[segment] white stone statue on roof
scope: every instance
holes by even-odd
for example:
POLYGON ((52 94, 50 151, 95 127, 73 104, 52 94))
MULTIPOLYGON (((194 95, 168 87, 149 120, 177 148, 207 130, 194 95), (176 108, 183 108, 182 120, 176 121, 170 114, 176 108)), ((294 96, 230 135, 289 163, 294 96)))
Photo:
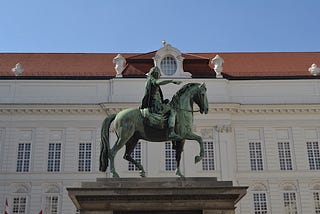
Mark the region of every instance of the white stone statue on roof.
POLYGON ((115 67, 114 67, 116 71, 116 77, 121 77, 123 76, 122 73, 125 67, 126 63, 126 62, 125 58, 120 54, 119 54, 113 59, 113 63, 115 64, 115 67))

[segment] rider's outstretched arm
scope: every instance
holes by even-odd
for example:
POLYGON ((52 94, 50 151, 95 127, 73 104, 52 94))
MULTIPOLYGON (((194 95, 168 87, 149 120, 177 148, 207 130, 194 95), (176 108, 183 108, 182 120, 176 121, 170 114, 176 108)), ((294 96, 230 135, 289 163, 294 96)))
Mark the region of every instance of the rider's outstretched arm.
POLYGON ((156 81, 158 85, 165 85, 170 83, 179 84, 181 83, 181 81, 175 80, 158 80, 156 81))

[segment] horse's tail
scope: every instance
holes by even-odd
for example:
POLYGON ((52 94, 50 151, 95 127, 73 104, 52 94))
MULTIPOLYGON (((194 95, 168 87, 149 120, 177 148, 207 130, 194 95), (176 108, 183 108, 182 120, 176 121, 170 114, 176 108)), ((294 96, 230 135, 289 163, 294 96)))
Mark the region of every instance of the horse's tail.
POLYGON ((108 154, 110 150, 109 133, 109 129, 112 122, 115 119, 116 115, 117 114, 113 114, 107 117, 106 117, 102 124, 101 133, 101 138, 100 157, 100 162, 99 169, 101 172, 105 172, 108 166, 108 154))

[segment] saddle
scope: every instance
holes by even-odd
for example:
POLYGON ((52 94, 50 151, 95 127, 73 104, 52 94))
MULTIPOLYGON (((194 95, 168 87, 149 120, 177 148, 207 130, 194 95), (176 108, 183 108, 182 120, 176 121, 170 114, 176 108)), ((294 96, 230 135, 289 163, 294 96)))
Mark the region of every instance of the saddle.
POLYGON ((151 113, 148 108, 142 108, 144 109, 140 109, 141 115, 142 115, 144 124, 153 128, 159 129, 163 129, 167 128, 168 125, 167 124, 168 118, 166 114, 164 115, 155 113, 151 113))

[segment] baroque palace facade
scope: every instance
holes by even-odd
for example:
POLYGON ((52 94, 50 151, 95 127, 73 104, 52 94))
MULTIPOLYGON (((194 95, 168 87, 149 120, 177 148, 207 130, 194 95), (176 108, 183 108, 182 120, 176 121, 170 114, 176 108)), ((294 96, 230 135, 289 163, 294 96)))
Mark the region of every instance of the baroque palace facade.
MULTIPOLYGON (((315 63, 320 63, 320 52, 252 53, 184 53, 164 42, 160 49, 145 54, 129 53, 84 54, 68 53, 0 53, 0 213, 4 212, 6 198, 13 213, 37 213, 41 210, 45 213, 78 213, 67 194, 66 187, 78 187, 84 181, 93 181, 97 178, 111 177, 99 171, 100 136, 101 124, 107 115, 131 107, 139 107, 144 91, 145 75, 152 66, 158 66, 162 73, 162 78, 177 78, 184 83, 195 82, 206 82, 209 104, 209 114, 194 113, 194 131, 203 137, 205 144, 205 159, 194 165, 194 157, 199 151, 199 145, 193 141, 186 142, 181 163, 182 172, 188 177, 216 177, 220 180, 233 182, 235 186, 248 186, 248 193, 237 205, 236 212, 240 214, 285 213, 296 213, 303 214, 320 213, 320 81, 319 77, 320 69, 315 63)), ((144 165, 148 177, 173 177, 175 168, 174 153, 169 142, 151 143, 140 141, 132 155, 144 165)), ((116 167, 121 177, 139 177, 139 172, 121 157, 125 151, 121 150, 116 157, 116 167)), ((172 85, 163 85, 164 96, 169 99, 182 86, 172 85)), ((111 142, 117 139, 111 128, 111 142)))

